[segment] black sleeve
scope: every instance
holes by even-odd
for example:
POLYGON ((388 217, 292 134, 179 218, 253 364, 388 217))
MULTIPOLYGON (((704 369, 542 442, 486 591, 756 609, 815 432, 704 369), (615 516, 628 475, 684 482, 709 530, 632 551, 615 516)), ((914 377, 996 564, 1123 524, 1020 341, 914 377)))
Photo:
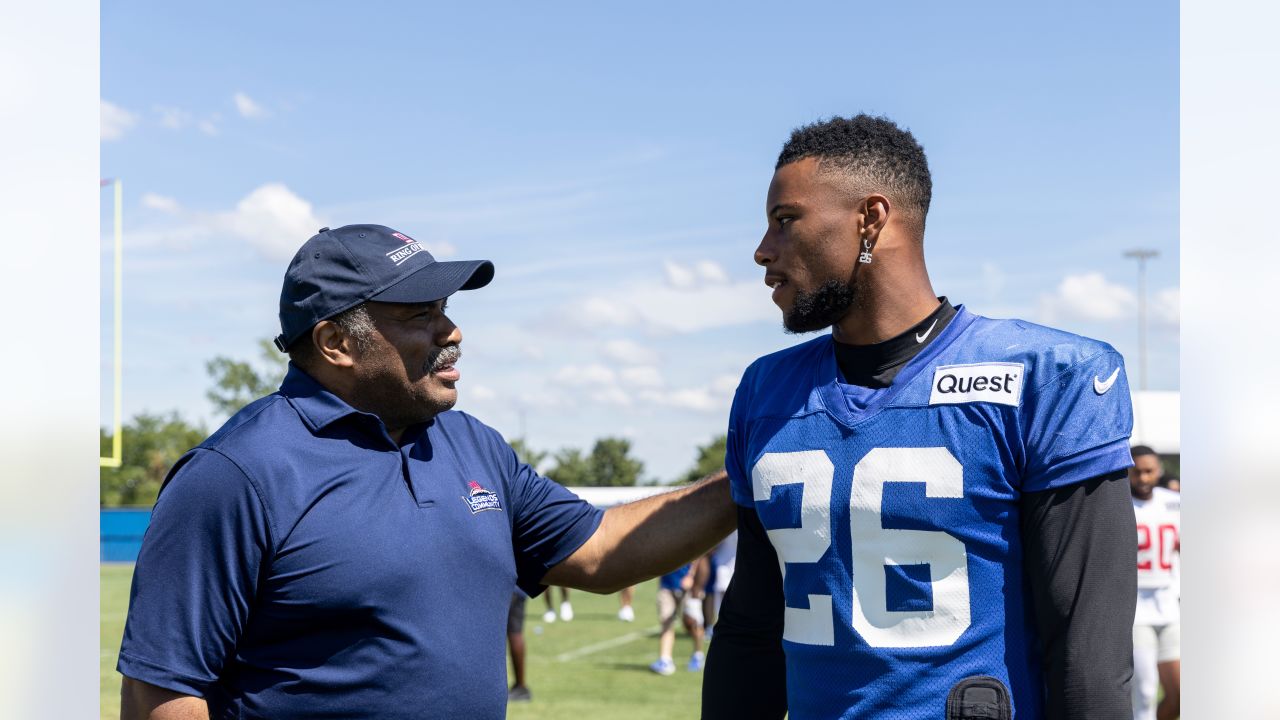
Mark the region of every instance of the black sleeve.
POLYGON ((1132 676, 1132 627, 1136 604, 1136 525, 1124 470, 1065 487, 1024 494, 1021 503, 1021 529, 1025 567, 1039 640, 1047 692, 1045 710, 1047 719, 1131 720, 1132 716, 1130 689, 1132 676))
POLYGON ((784 606, 782 578, 777 556, 757 515, 753 510, 738 507, 738 543, 734 574, 725 594, 714 629, 703 678, 702 720, 782 719, 787 711, 785 660, 782 645, 784 606))

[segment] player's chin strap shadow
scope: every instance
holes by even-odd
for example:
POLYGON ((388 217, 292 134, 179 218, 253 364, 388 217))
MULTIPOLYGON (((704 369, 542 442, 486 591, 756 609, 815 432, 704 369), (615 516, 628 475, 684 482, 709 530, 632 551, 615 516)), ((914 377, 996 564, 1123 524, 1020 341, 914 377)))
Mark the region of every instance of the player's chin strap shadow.
POLYGON ((1012 710, 1008 690, 999 679, 989 676, 971 676, 960 681, 951 689, 946 702, 946 720, 1012 720, 1012 710))

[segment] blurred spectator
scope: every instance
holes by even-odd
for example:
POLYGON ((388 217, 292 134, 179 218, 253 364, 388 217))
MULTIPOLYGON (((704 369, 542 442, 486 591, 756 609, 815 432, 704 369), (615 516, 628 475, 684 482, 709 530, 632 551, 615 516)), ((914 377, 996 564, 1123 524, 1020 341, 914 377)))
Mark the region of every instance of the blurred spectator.
POLYGON ((508 692, 508 702, 526 702, 531 700, 531 692, 526 684, 525 665, 525 640, 523 633, 527 596, 518 589, 512 595, 507 621, 507 639, 513 667, 514 682, 508 692))
POLYGON ((623 589, 619 592, 620 606, 618 613, 618 619, 625 622, 633 622, 635 618, 634 610, 632 605, 634 596, 634 585, 623 589))
POLYGON ((1128 471, 1137 528, 1137 549, 1138 598, 1133 631, 1134 658, 1133 709, 1135 720, 1173 720, 1180 715, 1180 608, 1177 578, 1177 560, 1180 553, 1180 498, 1179 493, 1157 485, 1163 470, 1159 457, 1150 447, 1138 445, 1131 448, 1134 464, 1128 471), (1164 687, 1164 696, 1156 706, 1157 685, 1164 687))
MULTIPOLYGON (((559 587, 561 599, 559 610, 559 618, 566 622, 573 620, 574 614, 572 606, 569 599, 569 589, 564 587, 559 587)), ((555 587, 549 587, 544 595, 547 610, 543 615, 543 621, 549 624, 555 622, 557 617, 554 607, 553 598, 555 587)))
POLYGON ((703 619, 702 602, 710 565, 706 555, 691 563, 661 577, 657 597, 658 612, 661 626, 659 642, 659 659, 650 665, 650 670, 661 675, 672 675, 675 671, 673 657, 676 617, 680 616, 693 641, 694 651, 687 666, 688 671, 701 671, 705 660, 703 649, 703 619))

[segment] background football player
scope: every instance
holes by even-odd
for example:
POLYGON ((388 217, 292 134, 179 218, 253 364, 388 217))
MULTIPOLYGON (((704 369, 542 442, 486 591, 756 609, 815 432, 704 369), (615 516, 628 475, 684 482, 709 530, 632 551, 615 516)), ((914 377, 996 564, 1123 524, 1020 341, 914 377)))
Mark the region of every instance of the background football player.
POLYGON ((1172 720, 1180 715, 1180 603, 1177 573, 1177 563, 1180 552, 1180 494, 1159 485, 1163 470, 1159 456, 1149 446, 1137 445, 1131 449, 1134 465, 1128 472, 1138 536, 1137 571, 1138 593, 1133 631, 1134 653, 1134 670, 1133 715, 1135 720, 1172 720), (1157 685, 1164 687, 1164 696, 1156 706, 1157 685))

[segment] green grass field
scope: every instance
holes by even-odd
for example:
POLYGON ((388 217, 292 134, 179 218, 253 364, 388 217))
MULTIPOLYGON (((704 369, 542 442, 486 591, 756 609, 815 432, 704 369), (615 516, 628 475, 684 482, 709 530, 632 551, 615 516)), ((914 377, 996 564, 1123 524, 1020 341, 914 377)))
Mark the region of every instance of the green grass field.
MULTIPOLYGON (((617 621, 618 597, 572 592, 575 620, 544 625, 540 618, 546 607, 541 597, 529 601, 525 632, 528 649, 527 674, 534 701, 510 706, 508 716, 514 720, 592 720, 599 718, 615 720, 698 717, 701 675, 683 669, 692 648, 690 639, 682 632, 678 633, 675 654, 678 670, 672 677, 654 676, 646 667, 657 657, 655 593, 656 580, 637 587, 635 601, 636 623, 617 621)), ((114 670, 124 624, 132 565, 102 565, 101 570, 101 718, 119 718, 119 676, 114 670)))

